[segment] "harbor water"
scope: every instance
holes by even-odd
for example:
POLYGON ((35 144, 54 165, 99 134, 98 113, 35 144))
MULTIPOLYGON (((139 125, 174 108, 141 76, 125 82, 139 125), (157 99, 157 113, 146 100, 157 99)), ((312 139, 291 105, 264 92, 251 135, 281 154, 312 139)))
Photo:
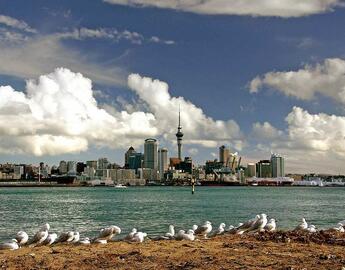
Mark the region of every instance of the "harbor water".
POLYGON ((78 230, 82 236, 95 236, 101 228, 110 225, 116 225, 121 226, 124 235, 134 227, 151 235, 156 235, 166 232, 169 224, 174 224, 177 230, 191 228, 193 224, 200 224, 207 220, 211 221, 215 227, 223 221, 228 225, 235 225, 248 219, 259 213, 266 213, 270 217, 276 218, 278 227, 284 229, 292 229, 299 223, 302 216, 319 228, 326 228, 336 225, 338 221, 345 219, 345 188, 268 187, 196 187, 195 195, 191 195, 191 187, 132 187, 125 189, 118 189, 111 187, 101 187, 97 188, 81 187, 70 188, 62 187, 53 188, 0 188, 0 240, 11 239, 20 230, 24 230, 31 234, 35 232, 39 226, 47 222, 51 225, 51 231, 58 232, 73 230, 78 230))

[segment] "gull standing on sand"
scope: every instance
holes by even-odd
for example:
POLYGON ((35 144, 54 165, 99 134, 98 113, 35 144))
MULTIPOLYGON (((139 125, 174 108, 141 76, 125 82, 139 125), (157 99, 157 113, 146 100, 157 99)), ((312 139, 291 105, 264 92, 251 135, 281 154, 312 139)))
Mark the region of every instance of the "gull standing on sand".
POLYGON ((250 231, 254 233, 255 232, 262 232, 267 223, 267 215, 265 214, 261 214, 260 217, 252 226, 248 231, 250 231))
POLYGON ((92 242, 94 243, 101 244, 107 244, 107 240, 105 239, 96 239, 92 242))
POLYGON ((6 242, 0 244, 0 250, 14 250, 19 249, 19 247, 18 243, 16 239, 11 239, 10 241, 6 242))
POLYGON ((139 232, 137 232, 137 234, 136 232, 130 241, 133 242, 138 242, 142 243, 143 242, 145 237, 147 237, 147 233, 139 232))
POLYGON ((316 227, 317 226, 311 225, 310 224, 306 230, 311 233, 316 233, 317 232, 316 227))
POLYGON ((308 224, 305 219, 306 218, 302 218, 302 220, 301 224, 300 224, 293 230, 298 231, 303 230, 307 230, 308 226, 308 224))
POLYGON ((45 241, 43 241, 41 245, 45 245, 49 246, 53 244, 56 240, 57 238, 57 234, 55 233, 50 233, 52 234, 48 234, 47 239, 46 237, 45 241))
POLYGON ((117 226, 112 226, 102 229, 101 230, 97 239, 101 239, 109 241, 116 235, 121 233, 121 229, 117 226))
POLYGON ((251 219, 245 222, 240 226, 237 228, 236 233, 237 234, 242 234, 247 231, 251 229, 254 224, 260 219, 260 215, 255 215, 257 216, 253 219, 251 219))
POLYGON ((29 237, 28 234, 24 231, 19 231, 16 235, 15 239, 16 239, 19 246, 25 245, 28 241, 29 237))
POLYGON ((77 243, 80 239, 80 234, 77 230, 77 232, 74 232, 73 238, 71 242, 73 243, 77 243))
POLYGON ((131 232, 123 239, 126 241, 130 241, 134 236, 137 232, 137 229, 135 228, 133 228, 131 232))
POLYGON ((343 233, 345 232, 345 230, 342 224, 340 222, 339 224, 338 222, 337 227, 332 228, 333 230, 343 233))
POLYGON ((276 229, 276 223, 275 219, 272 218, 272 220, 271 218, 264 228, 265 231, 270 232, 274 232, 276 229))
POLYGON ((205 239, 207 239, 207 235, 212 231, 212 226, 211 222, 207 221, 204 224, 204 225, 199 226, 195 231, 195 235, 200 235, 204 236, 205 239))
POLYGON ((194 241, 195 239, 194 231, 190 229, 190 230, 186 231, 188 232, 186 234, 184 230, 180 230, 177 234, 175 238, 177 240, 181 240, 194 241))
POLYGON ((50 228, 49 224, 47 223, 41 227, 41 228, 28 243, 30 245, 39 245, 45 241, 48 236, 48 232, 50 228))
POLYGON ((89 245, 91 243, 89 238, 87 237, 85 238, 83 238, 79 240, 77 244, 85 245, 89 245))
POLYGON ((169 229, 167 233, 166 232, 165 237, 167 237, 169 239, 173 239, 175 235, 175 230, 173 225, 169 225, 169 229))
POLYGON ((211 237, 215 237, 214 236, 223 234, 225 231, 225 225, 226 227, 225 223, 221 223, 216 231, 214 231, 211 235, 211 237))
POLYGON ((62 243, 66 242, 68 243, 72 241, 73 241, 74 237, 74 233, 73 231, 69 231, 67 232, 62 232, 59 237, 56 241, 58 243, 62 243))

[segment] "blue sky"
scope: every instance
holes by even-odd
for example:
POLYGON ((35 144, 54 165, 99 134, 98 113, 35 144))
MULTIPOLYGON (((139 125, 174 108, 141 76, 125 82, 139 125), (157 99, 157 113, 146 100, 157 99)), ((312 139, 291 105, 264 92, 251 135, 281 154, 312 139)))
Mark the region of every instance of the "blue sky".
MULTIPOLYGON (((124 1, 90 1, 32 1, 0 0, 0 15, 7 17, 0 22, 0 47, 5 53, 0 54, 1 65, 6 67, 0 68, 0 86, 10 85, 16 91, 25 92, 25 79, 36 79, 41 75, 53 73, 56 67, 64 67, 75 73, 79 72, 93 81, 94 96, 97 100, 99 108, 133 111, 152 113, 156 116, 158 131, 149 133, 159 138, 162 146, 168 146, 172 155, 176 155, 174 140, 168 132, 178 124, 170 120, 170 125, 163 129, 159 119, 164 119, 164 110, 144 100, 139 89, 132 89, 127 84, 127 76, 133 73, 168 83, 170 97, 182 97, 202 110, 204 116, 225 122, 231 120, 235 121, 241 131, 232 133, 234 128, 218 129, 217 133, 230 132, 229 136, 216 137, 213 143, 202 143, 215 123, 195 125, 198 133, 186 139, 194 142, 184 144, 185 155, 192 155, 195 160, 200 163, 207 159, 213 159, 218 147, 223 143, 244 156, 247 162, 269 157, 271 151, 279 152, 287 158, 288 170, 292 172, 314 171, 319 172, 345 173, 339 166, 344 159, 343 150, 337 143, 344 133, 344 102, 334 96, 342 92, 343 82, 340 74, 335 80, 330 79, 334 70, 327 71, 326 59, 338 59, 336 70, 341 69, 345 55, 344 43, 345 37, 341 26, 345 24, 345 12, 341 1, 318 1, 326 5, 307 14, 298 13, 286 15, 284 5, 272 15, 250 14, 239 15, 234 8, 227 6, 225 14, 213 11, 220 8, 215 0, 201 12, 182 7, 174 7, 174 0, 169 8, 159 8, 154 2, 135 0, 141 7, 134 7, 124 1), (260 87, 250 92, 249 85, 259 75, 260 87), (8 17, 26 24, 24 27, 9 23, 8 17), (94 30, 92 36, 82 36, 82 29, 94 30), (299 76, 298 69, 309 73, 310 77, 299 76), (313 93, 310 97, 301 96, 308 88, 313 93), (264 75, 270 72, 274 73, 270 79, 265 80, 264 75), (308 86, 312 81, 321 79, 320 84, 308 86), (295 106, 304 112, 303 117, 294 110, 295 106), (340 136, 336 137, 326 134, 333 131, 340 136), (284 119, 291 113, 290 124, 284 119), (327 121, 329 115, 334 115, 335 120, 327 121), (290 71, 295 72, 287 79, 286 75, 290 71), (310 162, 300 163, 310 156, 310 162), (301 121, 307 121, 306 127, 301 121)), ((56 164, 60 159, 83 160, 106 156, 111 160, 122 164, 125 145, 114 143, 123 137, 113 137, 114 144, 108 141, 96 147, 97 137, 88 140, 88 146, 78 150, 34 152, 29 149, 20 151, 21 144, 12 140, 8 143, 8 133, 3 132, 0 150, 10 145, 0 156, 0 161, 35 162, 43 160, 56 164)), ((135 140, 144 139, 146 134, 135 135, 135 140)), ((186 112, 185 118, 194 116, 186 112)), ((223 5, 232 5, 236 0, 223 5)), ((140 144, 134 143, 140 151, 140 144)), ((24 134, 14 133, 19 137, 24 134)))

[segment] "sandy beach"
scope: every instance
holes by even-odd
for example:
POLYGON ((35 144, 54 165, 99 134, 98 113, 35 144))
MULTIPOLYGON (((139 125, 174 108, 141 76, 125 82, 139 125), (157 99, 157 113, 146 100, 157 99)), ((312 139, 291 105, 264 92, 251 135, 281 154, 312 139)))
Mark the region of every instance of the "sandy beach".
POLYGON ((322 231, 314 234, 304 233, 286 232, 266 233, 255 235, 223 235, 207 240, 200 240, 192 242, 182 241, 156 241, 148 240, 143 243, 111 242, 106 245, 94 244, 87 246, 80 246, 64 244, 59 244, 49 247, 25 247, 15 251, 0 251, 0 261, 1 269, 345 269, 345 234, 322 231))

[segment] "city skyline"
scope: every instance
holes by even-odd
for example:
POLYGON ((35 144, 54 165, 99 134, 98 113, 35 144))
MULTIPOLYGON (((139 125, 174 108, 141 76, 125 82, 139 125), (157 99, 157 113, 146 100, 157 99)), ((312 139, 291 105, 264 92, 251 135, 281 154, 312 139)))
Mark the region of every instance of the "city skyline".
POLYGON ((287 173, 344 173, 345 150, 344 145, 345 132, 344 91, 345 50, 342 45, 345 39, 339 26, 345 22, 344 9, 340 0, 307 2, 302 6, 291 0, 274 7, 270 0, 260 4, 244 1, 241 6, 236 5, 237 0, 232 0, 229 5, 207 1, 192 6, 188 0, 182 5, 175 5, 173 1, 140 1, 98 0, 86 5, 81 1, 34 1, 4 1, 0 2, 0 58, 4 64, 0 68, 0 162, 57 164, 61 160, 93 160, 104 156, 117 163, 123 163, 123 154, 131 145, 139 152, 144 152, 143 140, 155 137, 159 142, 158 148, 167 148, 171 157, 178 157, 176 130, 180 105, 183 131, 182 157, 191 156, 197 165, 218 157, 218 148, 222 145, 228 146, 232 152, 239 152, 245 164, 268 158, 271 151, 284 155, 287 173))

